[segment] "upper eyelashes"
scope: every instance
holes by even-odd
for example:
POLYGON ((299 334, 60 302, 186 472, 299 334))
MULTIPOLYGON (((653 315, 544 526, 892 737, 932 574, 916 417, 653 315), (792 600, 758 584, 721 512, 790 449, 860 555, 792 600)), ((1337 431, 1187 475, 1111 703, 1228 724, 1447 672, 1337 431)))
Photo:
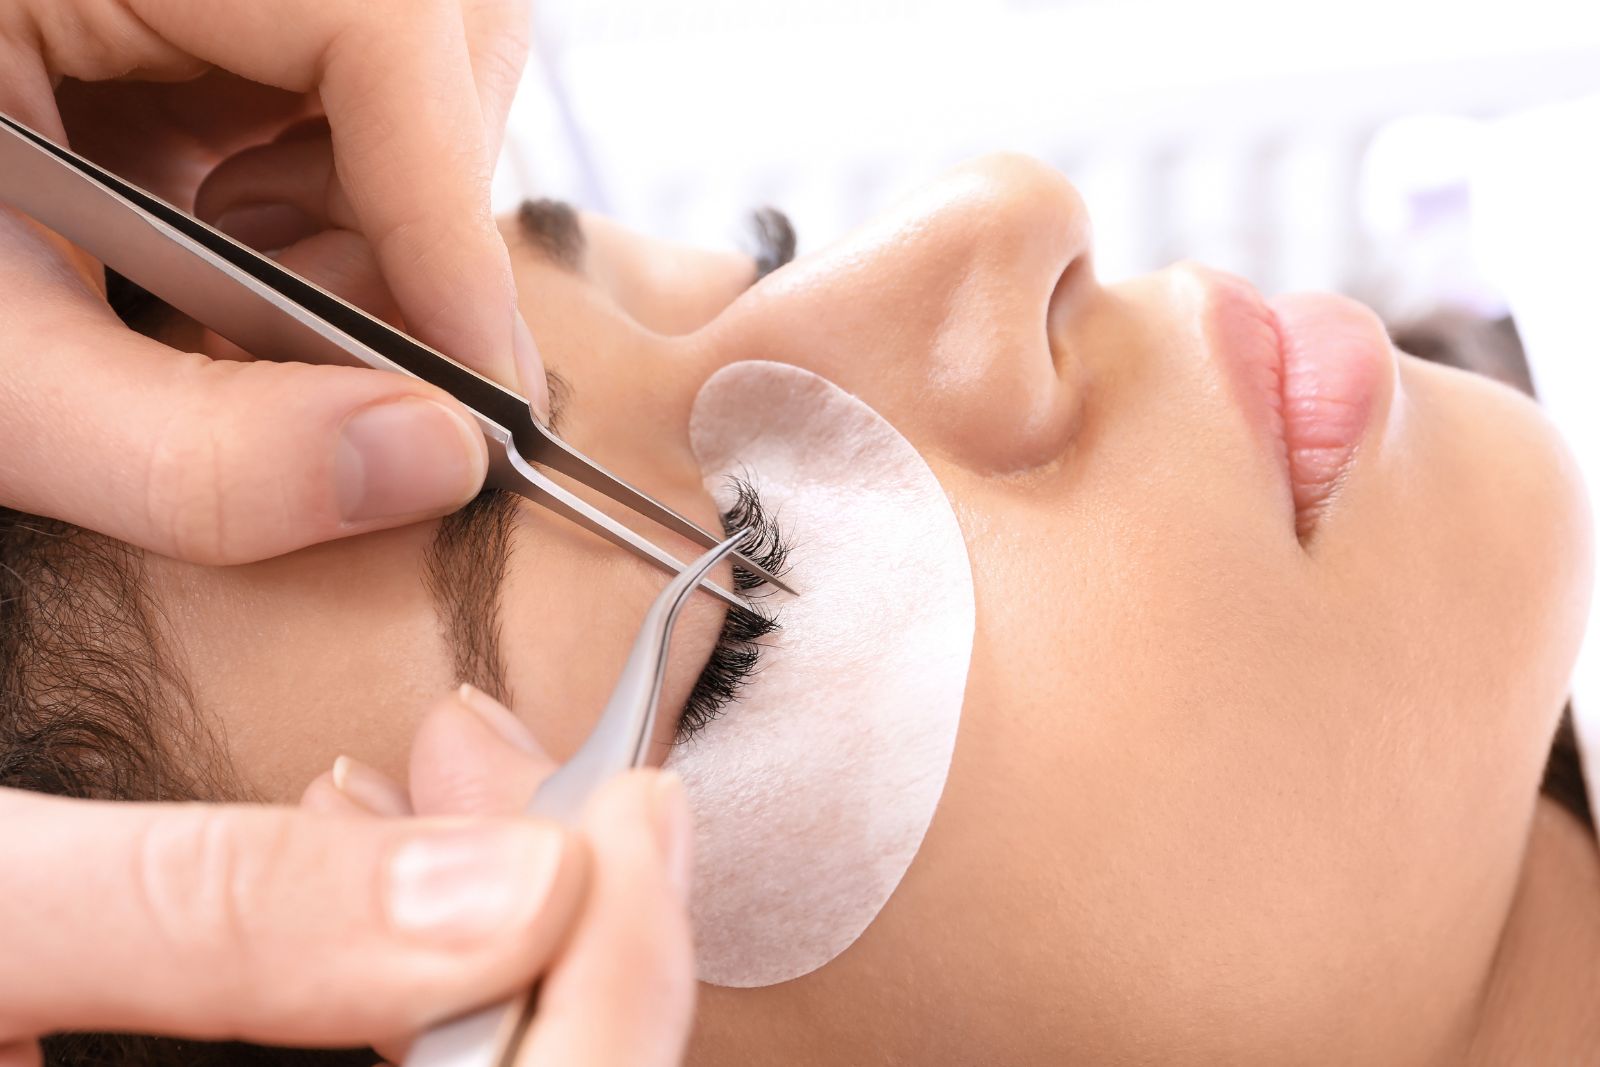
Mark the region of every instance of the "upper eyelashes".
MULTIPOLYGON (((781 577, 787 568, 787 560, 790 547, 782 535, 775 518, 768 514, 754 485, 747 477, 733 476, 729 480, 735 494, 734 503, 720 516, 725 536, 741 529, 751 530, 752 535, 742 549, 743 555, 769 572, 781 577)), ((742 592, 754 590, 765 584, 755 573, 734 564, 735 588, 742 592)))
MULTIPOLYGON (((676 732, 676 743, 688 741, 723 712, 758 669, 762 640, 780 628, 777 618, 759 605, 747 610, 733 610, 726 615, 716 646, 690 694, 676 732)), ((789 547, 774 519, 766 513, 755 487, 745 478, 734 478, 735 501, 721 517, 725 533, 751 528, 755 533, 744 554, 772 574, 784 574, 789 547)), ((765 583, 753 573, 735 565, 735 589, 745 592, 759 588, 765 583)))

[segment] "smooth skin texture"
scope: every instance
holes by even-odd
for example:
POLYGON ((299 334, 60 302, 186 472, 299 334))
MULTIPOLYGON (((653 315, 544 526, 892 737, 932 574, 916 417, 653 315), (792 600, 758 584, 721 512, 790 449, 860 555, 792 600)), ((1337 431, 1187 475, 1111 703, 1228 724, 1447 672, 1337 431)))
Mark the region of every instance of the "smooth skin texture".
MULTIPOLYGON (((679 1063, 688 1034, 694 995, 691 940, 683 905, 691 864, 689 811, 677 776, 640 770, 602 788, 590 805, 585 821, 595 860, 589 880, 590 903, 558 952, 540 990, 540 1008, 517 1062, 523 1067, 563 1064, 591 1064, 663 1067, 679 1063)), ((301 800, 304 806, 338 816, 490 817, 521 811, 555 765, 524 724, 486 694, 465 686, 456 699, 443 702, 424 717, 412 752, 405 786, 346 756, 312 782, 301 800)), ((397 1063, 402 1057, 399 1047, 383 1048, 397 1063)))
POLYGON ((513 816, 555 765, 525 733, 511 743, 503 730, 509 713, 482 694, 466 690, 438 702, 420 724, 409 792, 382 782, 402 806, 386 808, 324 775, 306 795, 306 810, 74 803, 0 790, 0 814, 21 830, 8 836, 6 899, 30 923, 7 934, 7 966, 0 969, 0 1066, 37 1064, 39 1047, 25 1037, 61 1029, 123 1029, 313 1045, 374 1044, 397 1061, 419 1028, 526 984, 533 972, 545 973, 545 993, 521 1065, 582 1063, 613 1067, 676 1063, 688 1031, 693 999, 692 962, 685 898, 691 841, 683 789, 674 776, 641 770, 608 784, 590 801, 578 835, 513 816), (64 836, 97 858, 81 883, 62 884, 53 861, 64 836), (85 944, 93 945, 94 967, 84 967, 85 944), (151 967, 151 960, 171 960, 183 966, 151 967))
MULTIPOLYGON (((0 791, 6 829, 0 894, 8 903, 0 986, 0 1064, 33 1063, 37 1034, 61 1027, 159 1026, 167 1031, 351 1044, 394 1034, 527 981, 544 967, 581 900, 569 835, 525 821, 468 827, 336 824, 291 811, 77 805, 0 791), (385 867, 406 844, 475 834, 489 842, 484 879, 506 886, 548 885, 471 943, 430 944, 379 909, 385 867)), ((519 0, 420 0, 399 20, 386 5, 320 0, 260 5, 168 0, 10 0, 0 5, 0 108, 184 206, 215 162, 244 146, 332 130, 324 205, 367 238, 411 330, 465 361, 511 381, 518 364, 538 370, 538 355, 518 310, 510 264, 488 208, 489 175, 527 46, 528 6, 519 0)), ((476 493, 485 469, 483 441, 454 400, 417 383, 371 371, 224 362, 170 349, 126 330, 106 309, 99 267, 12 212, 0 209, 0 503, 82 524, 169 556, 220 565, 449 512, 476 493)), ((671 900, 665 871, 636 870, 639 893, 671 900)), ((640 900, 595 903, 632 915, 640 900)), ((544 406, 542 373, 525 389, 544 406)), ((613 827, 630 802, 611 804, 613 827)))
MULTIPOLYGON (((796 362, 859 393, 921 450, 955 505, 975 570, 978 632, 951 776, 922 850, 889 905, 851 950, 812 975, 768 990, 703 989, 688 1063, 1372 1063, 1494 1062, 1497 1035, 1538 1031, 1559 1055, 1577 1049, 1589 1004, 1544 1000, 1532 1018, 1507 1014, 1522 989, 1591 987, 1596 972, 1594 846, 1538 800, 1537 787, 1587 607, 1589 533, 1575 468, 1537 407, 1497 384, 1387 352, 1373 421, 1304 540, 1281 463, 1241 405, 1203 315, 1216 290, 1206 270, 1187 264, 1107 287, 1092 276, 1088 215, 1072 186, 1039 163, 1002 155, 956 169, 869 226, 751 286, 748 259, 660 247, 594 218, 581 271, 554 264, 507 226, 526 311, 552 366, 573 384, 564 433, 579 447, 702 521, 713 515, 689 452, 685 425, 695 391, 716 368, 748 357, 796 362)), ((263 798, 290 801, 345 754, 388 782, 404 782, 416 710, 455 680, 419 571, 432 528, 420 525, 225 571, 152 560, 152 578, 204 715, 222 729, 237 774, 263 798)), ((570 752, 596 715, 660 575, 534 508, 522 509, 501 615, 512 708, 559 760, 570 752)), ((681 624, 676 701, 712 645, 719 612, 708 605, 681 624)), ((357 278, 347 243, 329 276, 357 278)))
MULTIPOLYGON (((532 29, 527 0, 417 0, 397 19, 389 6, 349 0, 219 4, 205 0, 9 0, 0 6, 0 109, 187 208, 202 175, 238 148, 296 134, 304 122, 325 115, 338 175, 329 168, 321 195, 335 215, 366 236, 413 333, 466 363, 514 381, 517 356, 536 367, 538 355, 518 308, 511 268, 489 209, 488 184, 532 29)), ((99 267, 77 255, 53 275, 34 266, 26 222, 0 214, 0 271, 33 274, 33 284, 0 300, 0 497, 8 506, 69 520, 166 555, 215 564, 261 559, 315 542, 444 514, 473 496, 486 470, 482 444, 464 410, 436 389, 363 370, 218 363, 170 350, 129 332, 76 290, 100 285, 99 267), (406 457, 406 445, 419 436, 431 441, 428 464, 406 457)), ((231 224, 244 230, 272 205, 240 204, 231 224)), ((542 374, 526 387, 544 405, 542 374)))

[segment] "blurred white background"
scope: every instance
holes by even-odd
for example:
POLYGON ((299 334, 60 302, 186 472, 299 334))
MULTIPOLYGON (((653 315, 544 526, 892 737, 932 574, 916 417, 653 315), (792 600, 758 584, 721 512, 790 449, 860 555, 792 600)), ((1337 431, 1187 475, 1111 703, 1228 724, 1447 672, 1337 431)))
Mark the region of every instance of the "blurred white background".
POLYGON ((533 189, 603 211, 653 235, 712 245, 738 240, 749 208, 769 203, 791 214, 805 249, 824 243, 951 164, 996 149, 1027 151, 1064 171, 1085 193, 1096 225, 1098 273, 1111 280, 1190 256, 1244 274, 1269 291, 1310 287, 1382 288, 1398 305, 1428 301, 1438 290, 1484 300, 1464 246, 1466 163, 1473 150, 1472 123, 1416 124, 1402 136, 1385 136, 1391 122, 1416 116, 1484 120, 1600 91, 1600 4, 1592 0, 1523 0, 1493 3, 1345 0, 1337 4, 1281 0, 736 0, 543 0, 539 20, 539 51, 513 121, 519 134, 501 188, 506 198, 533 189))
MULTIPOLYGON (((1395 320, 1451 304, 1491 318, 1514 311, 1546 404, 1575 445, 1595 492, 1600 492, 1600 83, 1600 0, 1339 0, 806 0, 542 0, 536 57, 512 118, 513 133, 495 188, 501 208, 528 194, 560 196, 655 235, 711 246, 742 243, 750 209, 769 203, 791 214, 803 251, 825 243, 948 166, 991 149, 1025 151, 1062 169, 1085 194, 1095 226, 1097 273, 1108 281, 1191 257, 1244 274, 1268 293, 1303 288, 1344 289, 1395 320)), ((1576 678, 1579 709, 1600 710, 1600 645, 1594 626, 1576 678)), ((1600 715, 1586 723, 1591 752, 1600 757, 1600 715)))

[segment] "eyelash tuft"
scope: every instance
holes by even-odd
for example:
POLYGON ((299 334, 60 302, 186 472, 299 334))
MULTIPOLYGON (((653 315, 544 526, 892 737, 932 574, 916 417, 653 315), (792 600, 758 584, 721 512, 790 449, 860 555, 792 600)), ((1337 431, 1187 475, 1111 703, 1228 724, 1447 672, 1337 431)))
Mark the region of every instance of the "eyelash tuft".
MULTIPOLYGON (((758 605, 746 610, 731 610, 726 617, 714 651, 691 691, 677 729, 676 744, 691 741, 706 725, 718 718, 757 671, 762 647, 761 640, 781 628, 777 617, 758 605)), ((769 572, 781 576, 786 568, 789 547, 774 518, 767 513, 753 484, 745 477, 730 478, 735 496, 733 504, 721 516, 725 534, 749 528, 755 532, 743 554, 769 572)), ((753 573, 735 565, 735 588, 743 593, 758 589, 765 583, 753 573)))
MULTIPOLYGON (((734 503, 720 516, 725 536, 742 529, 751 530, 752 536, 741 549, 741 554, 772 574, 781 577, 786 569, 790 547, 783 537, 775 518, 768 514, 752 481, 746 476, 731 476, 728 481, 734 493, 734 503)), ((734 564, 735 588, 746 593, 759 588, 766 583, 752 572, 734 564)))

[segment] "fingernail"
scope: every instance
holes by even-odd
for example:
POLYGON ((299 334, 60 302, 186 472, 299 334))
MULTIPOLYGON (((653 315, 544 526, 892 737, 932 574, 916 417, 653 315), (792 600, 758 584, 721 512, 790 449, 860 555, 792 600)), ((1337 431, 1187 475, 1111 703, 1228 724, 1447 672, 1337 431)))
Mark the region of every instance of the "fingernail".
POLYGON ((454 827, 434 830, 404 843, 393 853, 387 867, 386 903, 390 920, 397 930, 438 942, 459 944, 475 942, 506 932, 541 908, 552 887, 562 858, 564 838, 559 831, 529 823, 454 827))
POLYGON ((464 683, 457 692, 460 702, 494 732, 516 748, 535 756, 546 757, 545 752, 525 723, 501 703, 485 692, 469 683, 464 683))
POLYGON ((417 397, 406 397, 360 408, 344 424, 336 454, 336 480, 339 510, 346 521, 357 522, 414 516, 451 510, 464 504, 478 492, 485 475, 485 447, 480 430, 445 406, 417 397))
POLYGON ((331 776, 335 787, 352 802, 376 815, 396 817, 410 815, 409 798, 399 786, 378 770, 348 756, 340 755, 333 764, 331 776))
POLYGON ((550 400, 545 368, 531 331, 521 313, 514 313, 513 353, 519 384, 535 415, 544 423, 548 424, 550 413, 550 400))
POLYGON ((681 896, 687 896, 691 875, 692 847, 692 819, 681 779, 674 771, 659 772, 653 788, 652 806, 657 835, 669 880, 681 896))
POLYGON ((285 203, 261 203, 228 208, 211 223, 214 227, 243 244, 259 250, 276 250, 285 248, 299 240, 320 231, 317 223, 299 209, 285 203))

